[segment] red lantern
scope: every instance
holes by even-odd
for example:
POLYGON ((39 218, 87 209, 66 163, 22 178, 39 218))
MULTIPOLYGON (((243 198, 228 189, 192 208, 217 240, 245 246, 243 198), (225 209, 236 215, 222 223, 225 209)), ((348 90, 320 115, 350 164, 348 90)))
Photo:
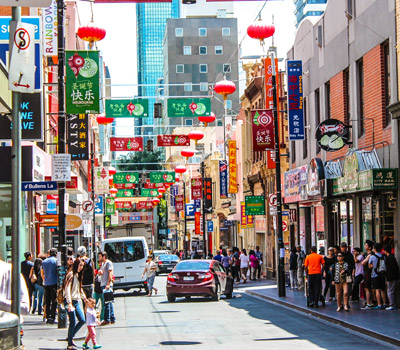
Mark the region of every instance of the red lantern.
POLYGON ((191 149, 186 148, 182 150, 181 151, 181 155, 187 159, 190 157, 192 157, 195 153, 195 151, 191 149))
POLYGON ((187 169, 186 168, 184 165, 180 165, 175 168, 175 172, 181 174, 185 173, 187 169))
POLYGON ((109 169, 109 175, 111 176, 116 174, 117 173, 117 169, 112 166, 110 166, 109 169))
POLYGON ((154 198, 152 201, 153 205, 156 206, 160 203, 160 199, 158 198, 154 198))
POLYGON ((180 181, 180 177, 178 176, 176 176, 175 179, 175 183, 180 181))
POLYGON ((224 101, 228 100, 227 99, 227 96, 235 92, 236 90, 236 84, 231 81, 229 81, 224 78, 224 80, 217 82, 214 87, 214 91, 218 93, 219 94, 223 95, 224 101))
POLYGON ((109 193, 112 194, 117 194, 118 192, 119 191, 115 188, 111 188, 110 190, 109 188, 109 193))
POLYGON ((88 26, 83 26, 77 29, 77 35, 83 40, 89 42, 89 46, 90 50, 93 46, 93 43, 99 41, 103 40, 106 35, 106 30, 98 27, 95 27, 92 21, 88 26))
POLYGON ((164 187, 160 187, 159 189, 158 187, 158 192, 162 194, 166 192, 166 189, 164 187))
POLYGON ((264 45, 264 39, 271 37, 274 33, 276 28, 272 25, 267 25, 262 22, 260 18, 257 22, 251 25, 247 28, 247 33, 251 38, 260 40, 261 45, 264 45))
POLYGON ((113 177, 109 177, 109 185, 112 186, 113 186, 113 177))
POLYGON ((163 195, 162 193, 161 193, 156 196, 161 199, 163 195))
POLYGON ((96 120, 98 124, 102 124, 104 125, 112 123, 114 120, 114 118, 108 118, 103 114, 96 116, 96 120))
POLYGON ((204 132, 198 130, 194 130, 190 132, 189 135, 188 134, 190 140, 195 140, 195 144, 197 145, 197 141, 198 141, 204 138, 204 132))
POLYGON ((210 123, 214 122, 216 118, 215 114, 212 111, 209 116, 200 116, 198 117, 199 121, 204 123, 205 125, 206 126, 207 126, 209 122, 210 123))

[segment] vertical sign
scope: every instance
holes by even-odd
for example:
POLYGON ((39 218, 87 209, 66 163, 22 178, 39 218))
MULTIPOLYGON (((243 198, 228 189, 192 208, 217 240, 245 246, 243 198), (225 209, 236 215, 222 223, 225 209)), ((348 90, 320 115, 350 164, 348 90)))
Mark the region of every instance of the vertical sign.
POLYGON ((229 140, 228 144, 229 164, 229 193, 236 193, 238 192, 237 181, 237 168, 236 147, 236 141, 232 140, 229 140))
POLYGON ((42 13, 42 26, 43 48, 43 56, 55 56, 58 54, 57 37, 58 30, 57 25, 57 0, 52 0, 50 6, 46 8, 43 8, 42 13))
POLYGON ((96 114, 100 112, 99 66, 99 51, 66 51, 66 113, 70 114, 91 113, 96 114))
POLYGON ((196 179, 191 179, 191 192, 192 200, 202 199, 202 179, 200 178, 194 178, 196 179))
POLYGON ((88 161, 87 165, 88 169, 87 167, 88 172, 87 170, 88 176, 88 186, 87 190, 88 192, 92 192, 92 185, 93 187, 92 180, 92 170, 93 172, 91 161, 88 161))
MULTIPOLYGON (((265 92, 266 90, 265 103, 266 101, 265 108, 268 110, 272 110, 274 106, 273 96, 272 73, 272 62, 270 57, 269 57, 264 60, 265 69, 265 92)), ((279 77, 278 62, 278 58, 275 58, 275 71, 276 77, 277 95, 277 99, 279 102, 279 77)), ((277 107, 278 109, 278 116, 279 114, 279 103, 277 107)))
POLYGON ((183 203, 184 205, 183 195, 176 195, 175 200, 175 207, 176 211, 183 211, 183 203))
POLYGON ((276 167, 275 159, 276 161, 275 151, 268 150, 267 153, 267 168, 270 169, 275 169, 276 167))
POLYGON ((304 140, 305 138, 304 118, 303 101, 303 93, 302 70, 302 61, 287 61, 288 87, 288 106, 289 114, 288 112, 289 130, 289 140, 304 140))
POLYGON ((245 203, 243 200, 241 203, 241 228, 243 229, 247 227, 247 219, 245 209, 245 203))
POLYGON ((67 129, 67 135, 68 153, 71 154, 71 160, 89 160, 89 119, 87 114, 80 114, 78 115, 74 114, 68 116, 67 129))
POLYGON ((115 211, 115 198, 111 197, 107 197, 106 200, 106 208, 105 206, 106 211, 106 215, 114 215, 115 211))
POLYGON ((247 218, 247 226, 248 228, 252 228, 254 227, 254 223, 253 218, 255 218, 251 215, 248 215, 247 218))
POLYGON ((273 114, 272 110, 255 110, 251 111, 252 119, 253 147, 253 151, 260 151, 273 150, 275 146, 274 137, 274 129, 273 114))
POLYGON ((219 161, 219 165, 220 181, 220 198, 223 199, 227 198, 228 194, 227 181, 227 164, 225 160, 221 161, 219 161))
POLYGON ((202 234, 201 229, 201 214, 200 212, 196 212, 194 216, 195 216, 195 233, 196 235, 200 235, 202 234))
POLYGON ((204 212, 207 213, 212 213, 213 209, 212 194, 212 178, 204 178, 204 187, 205 195, 204 212))
POLYGON ((109 172, 108 167, 96 167, 93 169, 94 173, 94 188, 96 193, 99 194, 105 194, 109 193, 109 172))
POLYGON ((171 201, 170 205, 174 207, 175 205, 175 198, 178 194, 178 185, 172 185, 170 191, 171 195, 170 197, 171 201))

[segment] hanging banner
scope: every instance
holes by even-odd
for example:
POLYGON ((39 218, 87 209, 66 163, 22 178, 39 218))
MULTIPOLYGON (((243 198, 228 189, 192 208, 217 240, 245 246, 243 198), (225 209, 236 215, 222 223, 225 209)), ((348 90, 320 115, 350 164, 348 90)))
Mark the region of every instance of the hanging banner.
POLYGON ((168 117, 188 117, 209 116, 211 113, 211 98, 168 98, 167 106, 168 108, 168 117))
POLYGON ((195 179, 191 179, 191 194, 192 200, 202 199, 202 180, 201 178, 197 178, 195 179))
POLYGON ((110 151, 114 152, 129 151, 143 151, 143 138, 141 137, 124 138, 120 137, 110 137, 110 151))
POLYGON ((141 196, 144 197, 154 197, 158 196, 159 193, 157 189, 141 189, 141 196))
POLYGON ((117 189, 134 189, 136 188, 136 184, 130 183, 114 183, 113 186, 117 189))
POLYGON ((114 215, 115 213, 116 206, 115 202, 115 198, 111 197, 107 197, 106 200, 106 205, 105 209, 106 215, 114 215))
POLYGON ((153 183, 174 183, 175 181, 175 172, 173 171, 171 172, 150 172, 150 182, 153 183))
POLYGON ((137 172, 123 172, 119 173, 119 172, 113 175, 113 180, 114 184, 128 184, 126 183, 134 184, 138 184, 139 182, 139 173, 137 172))
POLYGON ((265 215, 265 201, 264 196, 245 196, 245 209, 246 215, 265 215))
POLYGON ((241 202, 241 228, 243 229, 247 227, 247 220, 245 208, 245 202, 241 202))
POLYGON ((200 235, 202 234, 201 229, 201 213, 199 212, 195 212, 194 219, 195 217, 195 233, 196 235, 200 235))
POLYGON ((100 113, 100 108, 99 69, 99 51, 66 51, 66 82, 65 86, 66 94, 66 114, 72 114, 89 113, 96 114, 100 113))
MULTIPOLYGON (((273 94, 272 73, 272 61, 270 57, 269 57, 264 60, 265 72, 265 92, 266 90, 265 98, 265 108, 268 110, 272 110, 274 107, 273 94)), ((279 101, 279 75, 278 62, 278 58, 275 58, 275 73, 277 90, 277 101, 279 101)), ((279 102, 278 105, 278 116, 280 115, 279 112, 279 102)))
POLYGON ((213 193, 212 182, 212 178, 204 178, 204 189, 205 195, 204 212, 207 213, 212 213, 213 211, 213 201, 212 197, 213 193))
POLYGON ((253 228, 254 226, 254 217, 252 215, 248 215, 247 218, 247 227, 249 228, 253 228))
POLYGON ((163 183, 151 183, 149 178, 148 180, 147 178, 145 185, 144 183, 144 188, 149 189, 157 189, 161 187, 164 187, 165 184, 163 183))
POLYGON ((183 211, 184 206, 184 202, 183 195, 176 195, 175 198, 175 207, 176 211, 183 211))
POLYGON ((174 207, 175 205, 175 198, 178 194, 179 189, 178 185, 173 185, 170 190, 171 195, 170 197, 170 201, 171 199, 170 205, 174 207))
POLYGON ((123 202, 118 201, 114 202, 116 203, 116 209, 131 209, 132 207, 132 203, 130 202, 123 202))
POLYGON ((303 92, 302 69, 302 61, 287 61, 288 92, 288 113, 289 135, 289 141, 300 140, 304 140, 305 138, 304 118, 303 101, 303 92))
POLYGON ((251 111, 252 119, 253 147, 253 151, 260 151, 273 150, 275 145, 274 138, 274 128, 273 115, 272 110, 255 110, 251 111))
POLYGON ((94 189, 97 195, 98 194, 105 194, 109 193, 109 172, 108 167, 95 167, 94 170, 94 189))
POLYGON ((237 167, 236 146, 236 141, 232 140, 229 140, 228 143, 229 168, 229 193, 237 193, 238 191, 237 178, 237 167))
POLYGON ((228 194, 227 177, 227 165, 226 161, 219 161, 219 165, 220 185, 220 198, 223 199, 227 198, 228 194))
POLYGON ((139 210, 151 209, 153 208, 153 204, 152 201, 141 201, 137 203, 136 204, 136 209, 139 210))
POLYGON ((143 117, 147 117, 149 113, 148 99, 126 99, 122 100, 106 100, 105 105, 106 117, 111 118, 122 118, 143 117))
POLYGON ((194 206, 196 211, 201 209, 201 199, 198 199, 194 200, 194 206))
POLYGON ((67 127, 66 136, 68 148, 68 153, 71 154, 71 160, 75 161, 82 160, 89 160, 89 123, 89 119, 87 114, 73 114, 68 116, 67 121, 67 127))
POLYGON ((180 146, 190 146, 190 140, 188 135, 158 135, 157 138, 157 146, 159 147, 180 146))
POLYGON ((125 189, 121 190, 118 190, 118 192, 116 196, 117 197, 123 197, 121 198, 128 197, 134 197, 135 195, 135 190, 133 189, 125 189))
POLYGON ((42 25, 43 49, 42 51, 44 56, 56 56, 58 53, 57 32, 58 34, 57 19, 57 0, 52 0, 50 6, 42 9, 42 25))

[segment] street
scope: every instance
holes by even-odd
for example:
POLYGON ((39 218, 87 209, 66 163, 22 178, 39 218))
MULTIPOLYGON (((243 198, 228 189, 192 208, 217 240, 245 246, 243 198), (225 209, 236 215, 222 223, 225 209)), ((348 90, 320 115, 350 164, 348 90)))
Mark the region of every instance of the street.
MULTIPOLYGON (((258 349, 336 349, 391 349, 389 345, 373 342, 369 339, 345 331, 330 324, 307 317, 281 307, 247 295, 244 289, 235 289, 234 299, 215 302, 201 298, 193 298, 189 301, 180 298, 174 303, 168 303, 165 294, 166 276, 158 276, 155 284, 159 288, 158 295, 148 298, 143 294, 139 296, 131 293, 118 293, 115 304, 117 322, 113 325, 97 328, 98 342, 106 349, 143 349, 152 348, 175 349, 241 349, 245 348, 258 349)), ((25 335, 23 341, 27 350, 57 350, 66 348, 66 342, 60 340, 68 334, 66 329, 59 330, 56 325, 41 324, 39 316, 28 316, 24 325, 25 335)), ((78 336, 83 337, 86 331, 83 327, 78 336)), ((78 345, 82 345, 83 340, 75 340, 78 345)))

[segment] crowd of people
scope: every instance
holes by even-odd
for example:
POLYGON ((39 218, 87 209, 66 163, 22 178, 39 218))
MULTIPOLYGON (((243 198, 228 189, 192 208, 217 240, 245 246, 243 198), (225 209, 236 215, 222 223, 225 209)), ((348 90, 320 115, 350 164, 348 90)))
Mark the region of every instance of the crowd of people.
POLYGON ((307 257, 301 246, 293 248, 290 255, 289 266, 290 290, 305 290, 307 295, 309 307, 319 307, 320 304, 325 306, 325 301, 336 301, 338 312, 342 310, 350 311, 350 302, 357 302, 361 299, 366 300, 361 309, 386 310, 396 310, 395 294, 397 281, 400 277, 399 267, 393 254, 391 246, 382 247, 382 243, 366 240, 364 247, 364 253, 359 247, 355 248, 350 252, 346 243, 342 242, 340 246, 329 247, 327 256, 318 255, 316 247, 312 246, 307 257))

